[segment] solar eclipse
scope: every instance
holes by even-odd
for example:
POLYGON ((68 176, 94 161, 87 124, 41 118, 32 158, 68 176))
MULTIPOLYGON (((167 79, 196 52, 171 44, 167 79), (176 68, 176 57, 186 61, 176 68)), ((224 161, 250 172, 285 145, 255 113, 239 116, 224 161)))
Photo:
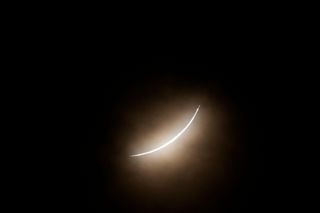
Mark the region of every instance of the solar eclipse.
POLYGON ((191 124, 195 118, 199 110, 200 106, 201 105, 199 105, 191 119, 183 129, 175 136, 167 142, 160 146, 156 148, 149 151, 137 154, 131 155, 129 156, 133 157, 137 157, 150 154, 158 151, 164 148, 170 144, 176 141, 188 128, 191 124))

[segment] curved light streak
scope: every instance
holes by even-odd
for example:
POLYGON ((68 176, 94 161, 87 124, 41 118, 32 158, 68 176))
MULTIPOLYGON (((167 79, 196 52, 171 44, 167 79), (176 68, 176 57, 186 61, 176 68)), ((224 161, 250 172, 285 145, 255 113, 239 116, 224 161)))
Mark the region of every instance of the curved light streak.
POLYGON ((191 124, 194 119, 196 116, 200 107, 200 105, 199 105, 190 121, 189 122, 177 135, 170 140, 164 144, 152 150, 138 154, 130 155, 130 157, 136 157, 150 154, 154 152, 158 151, 163 148, 167 146, 172 143, 184 133, 191 124))

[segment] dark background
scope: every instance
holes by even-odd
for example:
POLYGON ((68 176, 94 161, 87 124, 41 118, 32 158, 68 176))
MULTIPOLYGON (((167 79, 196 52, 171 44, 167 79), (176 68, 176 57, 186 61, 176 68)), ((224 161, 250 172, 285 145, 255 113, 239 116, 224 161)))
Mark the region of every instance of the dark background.
MULTIPOLYGON (((244 26, 247 21, 231 18, 232 25, 222 23, 223 29, 218 29, 215 24, 206 26, 208 32, 214 30, 214 35, 194 30, 186 35, 209 35, 205 39, 193 37, 187 40, 183 35, 172 38, 170 33, 164 35, 158 29, 142 35, 138 41, 132 36, 139 28, 128 29, 125 33, 112 30, 112 38, 93 30, 82 32, 83 26, 79 26, 80 32, 70 34, 55 30, 45 23, 41 26, 49 26, 45 31, 39 26, 34 27, 42 33, 28 34, 32 30, 29 26, 14 35, 14 45, 6 55, 17 55, 10 64, 14 81, 4 92, 19 102, 13 113, 21 112, 29 117, 21 122, 12 118, 13 122, 26 129, 26 133, 14 133, 23 137, 22 143, 12 142, 15 151, 22 145, 22 159, 17 160, 19 165, 25 165, 25 170, 12 166, 18 172, 12 185, 8 184, 10 189, 14 184, 21 190, 20 184, 29 188, 21 193, 12 189, 13 196, 21 198, 44 212, 52 211, 81 212, 116 212, 123 211, 152 212, 152 202, 146 201, 146 206, 134 206, 132 199, 119 199, 118 182, 114 175, 116 170, 114 160, 121 152, 114 140, 118 135, 122 127, 118 117, 133 93, 152 97, 149 88, 161 88, 162 82, 168 79, 178 88, 192 87, 203 88, 208 91, 218 90, 221 98, 229 103, 237 113, 236 125, 241 136, 240 144, 246 151, 241 157, 236 172, 234 185, 219 199, 211 196, 214 192, 209 179, 206 183, 206 191, 203 196, 184 204, 172 202, 161 206, 157 205, 155 209, 165 212, 267 212, 280 210, 295 209, 304 194, 299 192, 299 187, 307 182, 309 178, 303 171, 305 165, 299 160, 305 156, 301 149, 306 147, 304 141, 294 137, 298 134, 289 127, 297 125, 299 111, 305 112, 309 111, 309 104, 302 99, 311 91, 301 91, 307 84, 303 77, 314 78, 306 73, 308 62, 302 60, 306 50, 300 51, 301 47, 309 46, 308 39, 299 37, 304 31, 296 28, 296 22, 289 23, 289 16, 275 24, 266 24, 250 15, 248 19, 256 21, 250 26, 244 26), (102 163, 100 152, 102 143, 107 154, 102 163), (13 90, 17 90, 25 99, 9 94, 13 90), (29 144, 37 137, 41 139, 39 143, 29 144), (293 30, 288 33, 282 33, 290 26, 293 30), (38 192, 33 182, 41 186, 38 192), (40 120, 35 119, 35 114, 39 114, 40 120), (31 156, 32 162, 24 161, 31 156), (301 105, 307 106, 303 111, 301 105), (305 180, 299 177, 306 175, 305 180), (31 169, 36 165, 35 172, 31 169), (170 38, 170 43, 164 38, 170 38), (232 26, 237 22, 238 27, 232 26), (296 147, 295 152, 290 148, 296 147), (37 198, 30 195, 35 194, 37 198)), ((25 208, 24 204, 16 201, 13 206, 25 208)), ((69 30, 74 23, 67 23, 65 28, 69 30)), ((17 157, 16 153, 11 155, 9 161, 17 157)), ((298 123, 308 127, 311 123, 298 123)), ((263 18, 269 20, 271 13, 263 18)), ((106 28, 99 26, 102 32, 106 28)), ((177 26, 181 23, 173 23, 177 26)))

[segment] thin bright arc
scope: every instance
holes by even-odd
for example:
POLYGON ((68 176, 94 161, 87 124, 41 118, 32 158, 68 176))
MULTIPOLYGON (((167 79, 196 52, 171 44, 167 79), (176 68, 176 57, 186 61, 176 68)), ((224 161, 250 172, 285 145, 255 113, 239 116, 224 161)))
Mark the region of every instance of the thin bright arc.
POLYGON ((177 135, 170 140, 164 144, 152 150, 138 154, 130 155, 130 157, 136 157, 150 154, 154 152, 158 151, 163 148, 167 146, 172 143, 184 133, 191 124, 196 116, 200 107, 200 105, 199 105, 190 121, 188 123, 177 135))

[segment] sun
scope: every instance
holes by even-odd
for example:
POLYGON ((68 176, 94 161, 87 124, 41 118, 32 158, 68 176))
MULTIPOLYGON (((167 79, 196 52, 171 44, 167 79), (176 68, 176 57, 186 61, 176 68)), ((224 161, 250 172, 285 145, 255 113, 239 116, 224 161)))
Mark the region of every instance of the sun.
POLYGON ((199 105, 190 121, 188 123, 179 133, 167 142, 156 148, 149 151, 137 154, 131 155, 129 156, 132 157, 137 157, 150 154, 158 151, 162 149, 172 143, 176 141, 188 128, 191 124, 195 118, 199 110, 200 106, 201 105, 199 105))

